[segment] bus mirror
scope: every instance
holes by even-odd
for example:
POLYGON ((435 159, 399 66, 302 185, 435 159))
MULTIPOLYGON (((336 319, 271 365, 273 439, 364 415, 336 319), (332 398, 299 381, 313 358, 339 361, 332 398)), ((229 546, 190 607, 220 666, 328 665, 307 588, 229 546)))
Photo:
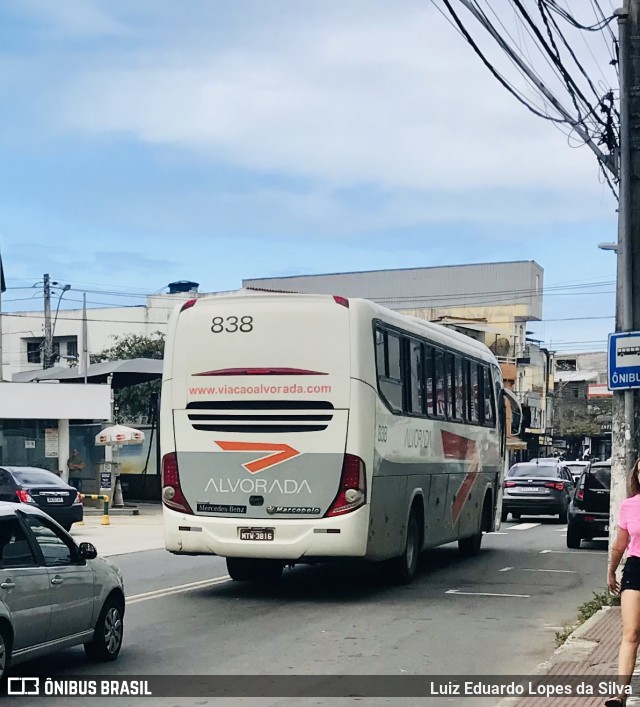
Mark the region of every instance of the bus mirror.
POLYGON ((512 408, 511 427, 511 434, 514 436, 519 436, 521 432, 522 420, 522 416, 520 408, 516 409, 512 408))
POLYGON ((523 420, 522 409, 518 400, 514 394, 508 389, 503 389, 503 405, 508 401, 511 412, 511 421, 510 436, 519 436, 522 430, 522 422, 523 420))

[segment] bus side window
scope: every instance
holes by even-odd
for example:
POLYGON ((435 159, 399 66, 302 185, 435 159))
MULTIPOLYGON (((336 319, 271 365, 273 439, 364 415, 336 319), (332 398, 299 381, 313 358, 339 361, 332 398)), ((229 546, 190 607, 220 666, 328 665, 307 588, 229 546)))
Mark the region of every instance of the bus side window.
POLYGON ((463 369, 463 361, 459 356, 455 356, 455 409, 454 413, 455 419, 462 421, 466 417, 465 406, 465 391, 463 369))
POLYGON ((384 332, 385 340, 385 355, 384 368, 379 368, 378 373, 378 380, 379 390, 392 411, 398 413, 402 412, 403 390, 401 368, 401 342, 400 337, 390 332, 384 332))
POLYGON ((446 406, 446 397, 445 388, 446 384, 445 367, 445 356, 443 351, 436 349, 435 352, 435 371, 436 415, 443 417, 445 416, 446 406))
POLYGON ((378 380, 379 379, 387 376, 386 367, 386 334, 383 330, 377 329, 375 333, 375 346, 376 368, 378 380))
POLYGON ((409 412, 418 415, 424 415, 423 405, 424 401, 424 376, 423 353, 423 345, 418 341, 411 339, 409 341, 410 384, 410 389, 409 412))
POLYGON ((449 419, 455 419, 455 360, 453 355, 447 352, 445 355, 445 370, 446 394, 447 405, 446 403, 447 417, 449 419))
POLYGON ((470 361, 467 359, 462 359, 464 387, 463 391, 464 409, 464 417, 466 421, 471 421, 471 388, 470 361))
POLYGON ((436 414, 435 379, 434 348, 426 343, 424 346, 424 369, 426 405, 426 414, 432 416, 436 414))
POLYGON ((484 423, 495 428, 495 402, 493 392, 494 388, 490 369, 486 366, 482 367, 484 374, 484 384, 483 388, 484 396, 484 423))
POLYGON ((480 401, 479 396, 480 392, 478 376, 478 364, 473 361, 469 362, 470 375, 469 379, 470 395, 470 409, 469 422, 477 424, 479 421, 479 405, 480 401))

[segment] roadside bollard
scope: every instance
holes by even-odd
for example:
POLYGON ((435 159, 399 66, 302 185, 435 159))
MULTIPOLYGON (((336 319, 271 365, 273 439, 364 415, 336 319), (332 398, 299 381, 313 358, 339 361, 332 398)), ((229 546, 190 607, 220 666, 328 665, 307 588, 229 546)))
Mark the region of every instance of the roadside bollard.
MULTIPOLYGON (((92 494, 84 495, 86 494, 81 494, 82 501, 86 498, 93 500, 103 500, 103 508, 102 525, 110 525, 109 508, 109 496, 105 494, 105 495, 92 494)), ((77 523, 80 524, 84 524, 84 521, 77 523)))

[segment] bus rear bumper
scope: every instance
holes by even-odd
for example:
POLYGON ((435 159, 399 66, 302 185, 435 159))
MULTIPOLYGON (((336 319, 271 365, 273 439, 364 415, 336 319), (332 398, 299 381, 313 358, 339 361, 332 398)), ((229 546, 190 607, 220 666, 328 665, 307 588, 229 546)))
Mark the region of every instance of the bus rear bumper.
POLYGON ((205 517, 185 514, 163 507, 166 550, 176 554, 205 554, 227 557, 262 558, 297 560, 307 557, 364 557, 366 553, 369 521, 369 506, 364 507, 343 516, 314 519, 247 519, 205 517), (274 528, 274 541, 254 541, 240 540, 239 528, 274 528))

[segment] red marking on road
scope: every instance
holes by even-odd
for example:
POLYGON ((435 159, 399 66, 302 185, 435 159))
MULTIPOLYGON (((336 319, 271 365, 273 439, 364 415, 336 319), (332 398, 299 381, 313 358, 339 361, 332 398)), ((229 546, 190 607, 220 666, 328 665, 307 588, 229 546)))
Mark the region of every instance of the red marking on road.
POLYGON ((254 474, 290 459, 300 454, 300 452, 286 444, 268 443, 258 443, 238 442, 216 441, 216 444, 225 451, 243 451, 268 452, 267 456, 261 457, 253 461, 242 465, 248 472, 254 474))
POLYGON ((468 496, 477 480, 480 465, 479 458, 475 441, 447 431, 442 430, 441 433, 444 456, 447 458, 463 461, 472 461, 471 465, 461 484, 456 493, 451 509, 452 517, 452 521, 454 525, 458 521, 468 496))

